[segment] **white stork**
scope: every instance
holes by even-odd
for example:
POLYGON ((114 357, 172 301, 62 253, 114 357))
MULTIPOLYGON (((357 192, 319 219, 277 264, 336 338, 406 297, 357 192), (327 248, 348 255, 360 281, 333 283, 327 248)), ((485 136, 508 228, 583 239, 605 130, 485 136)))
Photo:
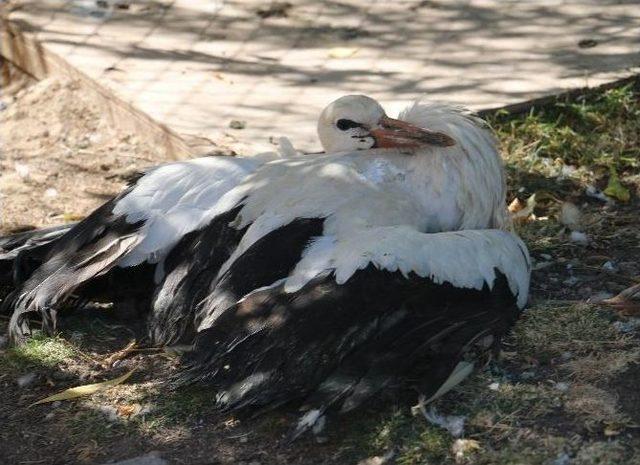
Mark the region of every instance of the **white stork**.
POLYGON ((326 154, 261 162, 249 159, 209 158, 165 165, 150 171, 127 190, 82 221, 56 243, 43 264, 9 299, 13 314, 10 330, 14 340, 28 334, 27 314, 40 311, 46 321, 55 317, 55 310, 72 291, 78 293, 117 267, 133 269, 145 263, 157 263, 149 319, 150 335, 158 343, 193 342, 194 349, 187 357, 184 379, 207 381, 215 387, 219 406, 231 409, 278 405, 294 398, 307 399, 312 408, 299 424, 296 435, 308 428, 330 407, 348 411, 379 391, 411 379, 426 396, 440 395, 467 374, 476 353, 487 340, 496 340, 512 325, 527 300, 530 269, 527 249, 517 237, 506 231, 505 182, 495 138, 484 121, 456 107, 433 103, 414 104, 396 120, 388 117, 376 101, 364 96, 345 96, 330 104, 320 115, 318 133, 326 154))

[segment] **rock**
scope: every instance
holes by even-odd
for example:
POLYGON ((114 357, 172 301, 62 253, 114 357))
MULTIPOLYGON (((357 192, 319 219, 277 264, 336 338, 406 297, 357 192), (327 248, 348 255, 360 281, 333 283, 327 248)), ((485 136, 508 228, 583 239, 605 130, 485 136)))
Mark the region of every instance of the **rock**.
MULTIPOLYGON (((109 465, 169 465, 169 462, 161 457, 159 451, 153 451, 144 455, 116 462, 109 463, 109 465)), ((106 463, 103 465, 107 465, 106 463)))
POLYGON ((30 175, 30 169, 28 165, 16 162, 14 165, 15 170, 19 177, 25 180, 29 179, 30 175))
POLYGON ((50 198, 54 198, 58 196, 58 191, 54 188, 47 188, 44 194, 45 197, 50 198))
POLYGON ((396 449, 392 449, 385 454, 381 456, 375 456, 364 459, 359 461, 356 465, 384 465, 394 463, 394 459, 397 453, 396 449))
POLYGON ((588 244, 588 237, 585 233, 577 231, 572 231, 570 235, 570 240, 575 243, 584 245, 588 244))
POLYGON ((612 324, 614 328, 621 333, 631 333, 637 331, 640 326, 640 319, 636 318, 632 318, 627 321, 616 321, 612 324))
POLYGON ((447 430, 451 435, 452 437, 457 438, 463 435, 464 431, 464 425, 466 417, 462 416, 448 415, 440 415, 433 406, 428 411, 424 411, 424 415, 427 421, 432 424, 447 430))
POLYGON ((565 392, 568 391, 569 387, 569 384, 565 382, 558 382, 554 384, 554 388, 559 391, 561 392, 565 392))
POLYGON ((613 298, 613 294, 611 292, 601 291, 590 297, 587 301, 589 303, 599 303, 607 299, 613 298))
POLYGON ((16 382, 18 386, 18 387, 23 388, 28 387, 32 385, 37 381, 38 375, 34 372, 29 372, 17 378, 16 382))
POLYGON ((235 129, 240 130, 245 128, 246 126, 246 122, 244 121, 237 120, 232 120, 229 124, 229 126, 231 129, 235 129))
POLYGON ((568 465, 571 463, 571 459, 569 455, 565 452, 561 452, 552 463, 552 465, 568 465))
POLYGON ((580 231, 582 222, 581 213, 578 207, 574 204, 570 202, 563 202, 561 208, 559 222, 573 231, 580 231))

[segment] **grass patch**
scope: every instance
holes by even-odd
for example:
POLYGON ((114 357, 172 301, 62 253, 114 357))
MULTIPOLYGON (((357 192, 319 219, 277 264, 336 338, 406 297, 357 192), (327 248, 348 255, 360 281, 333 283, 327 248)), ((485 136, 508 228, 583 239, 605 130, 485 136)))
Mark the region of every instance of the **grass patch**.
POLYGON ((41 334, 37 334, 24 344, 19 346, 10 348, 0 355, 0 366, 6 369, 17 370, 40 368, 54 368, 64 363, 70 359, 78 355, 77 349, 67 341, 57 336, 53 337, 48 337, 41 334))
POLYGON ((632 342, 630 336, 623 334, 616 330, 612 324, 610 313, 599 311, 597 307, 586 304, 567 304, 547 302, 525 312, 515 329, 511 341, 518 354, 525 354, 545 363, 552 359, 565 356, 569 353, 573 355, 588 355, 601 352, 609 352, 617 348, 623 348, 632 342))
POLYGON ((633 84, 599 93, 588 93, 573 99, 565 99, 540 108, 533 108, 525 115, 511 115, 498 112, 488 118, 501 141, 510 166, 526 172, 534 171, 546 174, 557 174, 564 164, 585 168, 605 168, 614 163, 621 171, 640 168, 640 100, 633 84))

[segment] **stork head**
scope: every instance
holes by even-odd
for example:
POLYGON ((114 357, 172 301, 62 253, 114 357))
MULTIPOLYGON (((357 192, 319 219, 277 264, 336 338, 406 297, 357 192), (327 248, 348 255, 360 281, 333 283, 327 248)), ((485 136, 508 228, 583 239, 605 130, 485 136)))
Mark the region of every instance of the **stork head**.
POLYGON ((455 141, 449 136, 441 132, 437 132, 388 117, 384 110, 376 100, 363 95, 347 95, 336 100, 327 106, 320 115, 318 126, 318 133, 322 146, 326 152, 332 152, 360 150, 375 148, 417 149, 423 146, 450 146, 455 145, 455 141))

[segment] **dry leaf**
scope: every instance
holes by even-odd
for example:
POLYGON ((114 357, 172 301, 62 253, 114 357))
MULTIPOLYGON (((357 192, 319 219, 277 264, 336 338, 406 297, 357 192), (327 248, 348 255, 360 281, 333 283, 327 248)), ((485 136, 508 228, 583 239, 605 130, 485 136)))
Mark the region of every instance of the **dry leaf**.
POLYGON ((508 207, 508 211, 513 214, 523 209, 526 205, 526 204, 516 197, 509 205, 508 207))
POLYGON ((125 417, 129 417, 136 414, 141 411, 141 406, 138 404, 131 404, 129 405, 121 405, 117 407, 117 414, 120 416, 125 417))
POLYGON ((451 450, 454 456, 456 463, 463 463, 466 461, 466 457, 472 453, 481 449, 480 443, 478 441, 470 439, 456 439, 452 445, 451 450))
POLYGON ((67 389, 61 392, 45 398, 33 403, 29 407, 45 403, 57 401, 68 400, 89 395, 105 390, 110 387, 120 384, 127 380, 135 370, 132 370, 118 378, 98 383, 79 386, 67 389))
MULTIPOLYGON (((514 208, 520 208, 512 213, 512 220, 515 222, 526 222, 530 220, 536 205, 536 193, 533 193, 527 200, 523 205, 521 201, 519 201, 522 206, 518 205, 518 207, 514 206, 514 208)), ((512 206, 514 203, 512 201, 512 206)))
POLYGON ((354 56, 359 50, 358 48, 342 47, 337 47, 329 50, 328 56, 331 58, 336 58, 340 59, 347 58, 354 56))

